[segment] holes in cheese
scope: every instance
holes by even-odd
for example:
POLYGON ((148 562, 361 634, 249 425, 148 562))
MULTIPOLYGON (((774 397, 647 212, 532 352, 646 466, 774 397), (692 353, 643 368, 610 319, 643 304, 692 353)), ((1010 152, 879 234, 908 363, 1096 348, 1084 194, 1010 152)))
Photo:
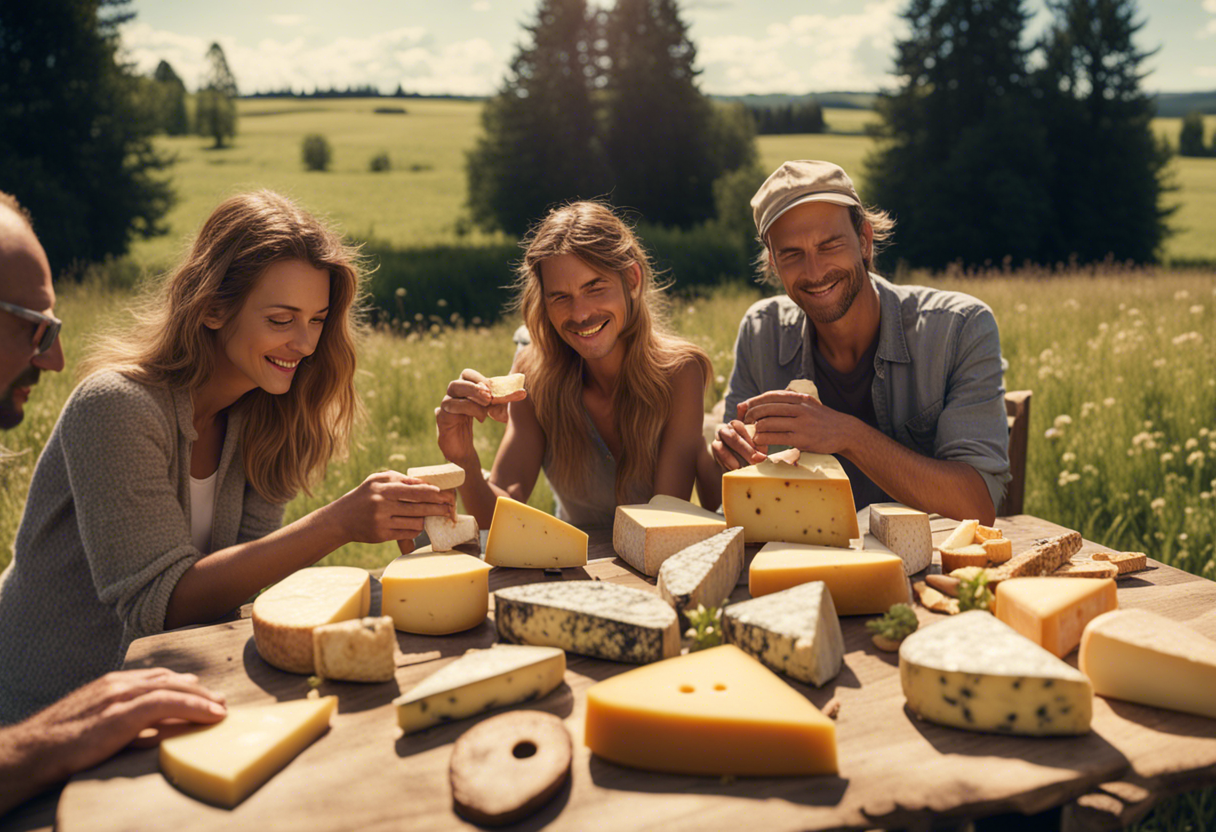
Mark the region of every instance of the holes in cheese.
POLYGON ((1115 582, 1111 579, 1046 577, 1020 577, 1002 581, 996 589, 996 616, 1014 630, 1059 657, 1063 657, 1080 643, 1085 625, 1099 615, 1118 607, 1115 582))
POLYGON ((744 527, 746 542, 766 542, 777 541, 847 547, 850 541, 860 536, 849 480, 840 463, 831 455, 801 454, 794 465, 768 460, 724 474, 722 480, 723 504, 726 525, 744 527))
POLYGON ((523 568, 559 568, 583 566, 587 563, 588 534, 544 512, 501 495, 497 500, 488 535, 485 556, 486 563, 496 566, 523 568))
POLYGON ((315 673, 313 638, 313 629, 318 626, 363 617, 369 613, 371 598, 370 577, 365 570, 353 567, 333 566, 301 569, 265 591, 255 599, 252 610, 253 635, 258 653, 266 662, 282 670, 303 674, 315 673))
POLYGON ((314 662, 317 675, 325 679, 360 682, 381 682, 393 680, 395 673, 394 654, 396 643, 392 619, 386 616, 364 618, 319 626, 313 629, 314 662))
POLYGON ((329 696, 317 699, 305 699, 268 705, 231 708, 221 722, 165 740, 159 746, 159 763, 165 778, 190 796, 225 807, 233 807, 258 788, 328 729, 338 698, 329 696))
POLYGON ((909 603, 909 588, 902 561, 892 554, 870 551, 774 542, 766 544, 756 555, 749 568, 749 592, 755 598, 813 581, 822 581, 828 586, 838 615, 878 614, 886 612, 893 603, 909 603))
POLYGON ((442 490, 454 489, 464 484, 465 478, 465 470, 454 463, 446 463, 438 465, 413 467, 407 469, 407 476, 417 478, 442 490))
POLYGON ((722 516, 695 505, 688 501, 665 495, 656 495, 646 504, 617 506, 613 528, 613 548, 629 565, 646 575, 657 576, 663 561, 693 544, 714 536, 726 529, 726 523, 722 516))
POLYGON ((422 550, 415 553, 398 557, 386 567, 381 578, 383 613, 392 618, 395 629, 405 632, 432 635, 440 635, 468 630, 481 624, 487 616, 489 605, 488 574, 491 567, 477 557, 461 553, 440 553, 422 550))
POLYGON ((701 775, 753 775, 758 776, 832 774, 837 772, 835 725, 806 699, 753 658, 733 645, 723 645, 642 667, 601 681, 588 689, 584 742, 593 752, 606 760, 644 770, 701 775))

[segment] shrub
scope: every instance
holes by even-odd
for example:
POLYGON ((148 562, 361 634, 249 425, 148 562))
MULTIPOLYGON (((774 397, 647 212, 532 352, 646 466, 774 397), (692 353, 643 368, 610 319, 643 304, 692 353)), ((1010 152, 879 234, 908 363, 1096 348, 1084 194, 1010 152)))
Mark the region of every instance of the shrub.
POLYGON ((371 158, 369 162, 369 170, 372 172, 383 172, 391 169, 391 161, 389 155, 385 152, 381 152, 371 158))
POLYGON ((332 149, 330 144, 324 136, 319 134, 309 134, 304 137, 302 144, 302 157, 306 169, 314 171, 324 171, 328 169, 332 158, 332 149))

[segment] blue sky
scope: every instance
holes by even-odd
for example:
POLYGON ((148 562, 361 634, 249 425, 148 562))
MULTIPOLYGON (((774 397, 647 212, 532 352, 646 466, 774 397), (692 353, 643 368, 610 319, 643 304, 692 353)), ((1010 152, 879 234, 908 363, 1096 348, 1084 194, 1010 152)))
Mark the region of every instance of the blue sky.
MULTIPOLYGON (((134 0, 135 20, 123 27, 123 41, 129 58, 149 73, 160 59, 169 60, 191 89, 197 84, 205 51, 213 40, 222 45, 243 93, 292 85, 296 90, 370 83, 390 93, 399 82, 410 92, 479 95, 493 93, 537 8, 536 0, 240 0, 134 0)), ((822 92, 836 90, 868 91, 891 85, 893 43, 904 31, 898 15, 907 0, 686 0, 680 5, 698 51, 702 90, 715 94, 822 92)), ((1140 48, 1160 50, 1144 64, 1151 73, 1144 82, 1147 90, 1175 92, 1216 89, 1216 0, 1140 0, 1140 16, 1147 22, 1139 37, 1140 48)), ((1047 16, 1040 11, 1030 31, 1041 28, 1047 16)), ((1028 9, 1042 9, 1042 0, 1028 0, 1028 9)))

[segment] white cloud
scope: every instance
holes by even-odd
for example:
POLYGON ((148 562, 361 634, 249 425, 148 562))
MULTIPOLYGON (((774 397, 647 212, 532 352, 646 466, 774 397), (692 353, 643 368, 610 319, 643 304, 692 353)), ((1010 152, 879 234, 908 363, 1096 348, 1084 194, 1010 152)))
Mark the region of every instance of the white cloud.
POLYGON ((307 18, 299 14, 271 14, 267 18, 276 25, 284 27, 297 27, 307 22, 307 18))
POLYGON ((1193 69, 1193 73, 1198 77, 1206 79, 1211 78, 1216 78, 1216 65, 1210 66, 1198 66, 1193 69))
POLYGON ((486 0, 478 0, 472 3, 471 9, 476 12, 488 12, 491 8, 491 4, 486 0))

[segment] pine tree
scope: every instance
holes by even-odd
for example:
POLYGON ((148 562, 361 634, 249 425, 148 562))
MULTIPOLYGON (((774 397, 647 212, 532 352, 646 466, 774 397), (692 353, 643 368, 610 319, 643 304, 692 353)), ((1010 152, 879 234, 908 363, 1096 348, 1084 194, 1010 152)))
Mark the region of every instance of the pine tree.
POLYGON ((213 137, 215 149, 223 147, 224 140, 235 136, 237 116, 235 99, 238 94, 236 81, 229 67, 222 49, 218 43, 213 43, 206 54, 206 68, 197 95, 197 132, 201 135, 213 137))
POLYGON ((531 37, 514 58, 502 89, 486 103, 482 113, 483 133, 467 157, 469 213, 479 226, 521 235, 548 207, 566 200, 597 196, 604 191, 603 166, 591 93, 596 78, 594 17, 583 0, 541 0, 535 22, 526 27, 531 37))
POLYGON ((184 83, 168 62, 161 59, 152 77, 159 87, 159 116, 162 128, 170 135, 183 135, 189 132, 189 127, 185 101, 186 93, 184 83))
POLYGON ((1190 111, 1183 120, 1179 138, 1178 152, 1180 156, 1189 157, 1201 157, 1209 155, 1204 143, 1204 121, 1203 114, 1198 111, 1190 111))

